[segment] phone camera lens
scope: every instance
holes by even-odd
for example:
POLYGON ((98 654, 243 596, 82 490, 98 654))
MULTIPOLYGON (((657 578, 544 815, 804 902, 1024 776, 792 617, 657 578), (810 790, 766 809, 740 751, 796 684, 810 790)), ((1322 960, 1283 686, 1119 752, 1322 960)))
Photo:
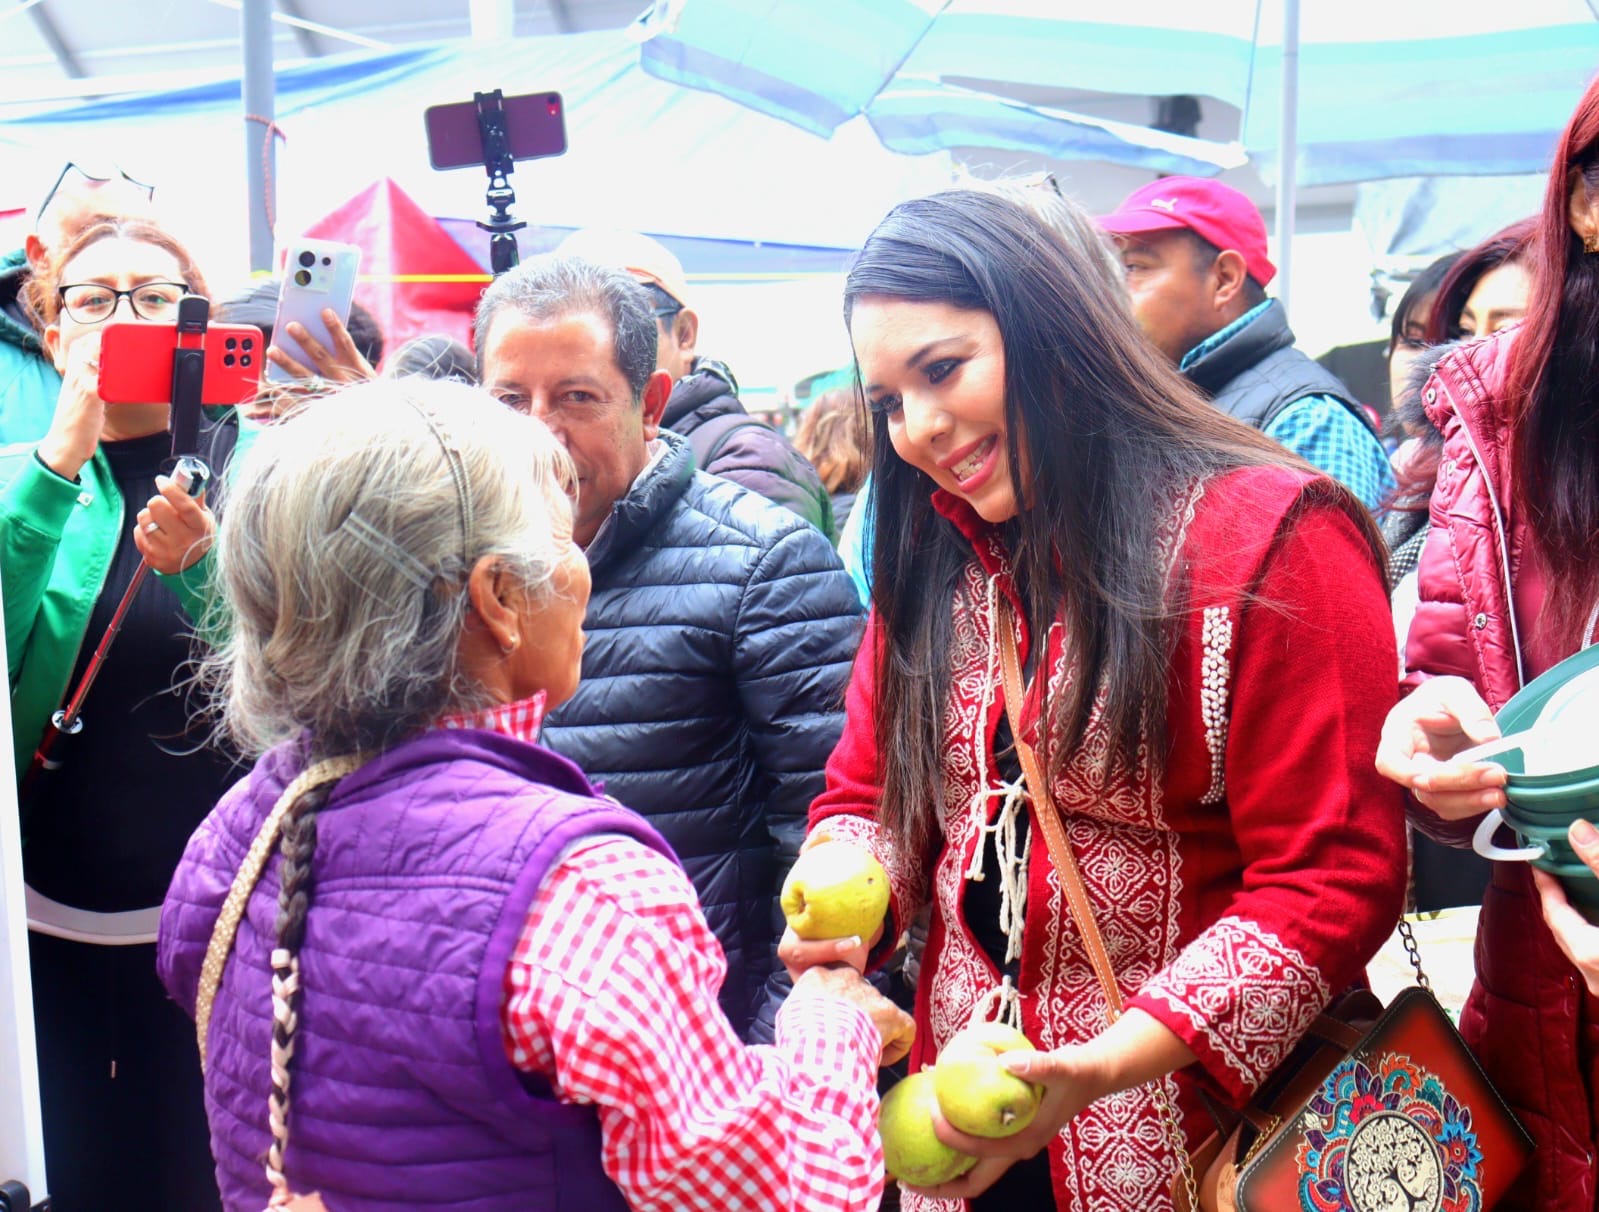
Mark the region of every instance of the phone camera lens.
POLYGON ((296 272, 294 276, 295 283, 301 286, 307 286, 311 281, 311 272, 305 268, 296 272))
POLYGON ((301 253, 298 259, 301 266, 309 268, 315 264, 316 257, 312 251, 306 250, 301 253))
POLYGON ((324 267, 331 266, 331 257, 322 257, 322 263, 324 267))
POLYGON ((236 349, 238 346, 237 338, 229 337, 225 341, 225 348, 230 351, 236 349))
POLYGON ((231 367, 235 364, 235 358, 233 354, 226 354, 223 359, 224 366, 231 367))

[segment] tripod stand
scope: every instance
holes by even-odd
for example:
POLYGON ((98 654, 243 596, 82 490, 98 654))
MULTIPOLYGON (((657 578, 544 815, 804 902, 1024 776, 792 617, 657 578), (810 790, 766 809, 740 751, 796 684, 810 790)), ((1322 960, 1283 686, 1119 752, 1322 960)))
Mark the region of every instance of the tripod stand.
POLYGON ((483 150, 483 164, 489 178, 486 201, 491 213, 487 221, 478 221, 477 227, 490 233, 491 272, 497 277, 519 264, 519 254, 515 233, 526 226, 525 222, 513 219, 508 208, 515 203, 515 194, 507 179, 514 170, 514 161, 510 152, 508 127, 502 91, 496 88, 490 92, 475 92, 474 97, 483 150))

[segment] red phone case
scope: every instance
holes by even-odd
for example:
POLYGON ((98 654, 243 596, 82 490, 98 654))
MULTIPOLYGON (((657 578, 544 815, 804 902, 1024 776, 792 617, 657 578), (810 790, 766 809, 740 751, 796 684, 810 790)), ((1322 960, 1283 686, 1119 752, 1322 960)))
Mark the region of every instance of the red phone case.
MULTIPOLYGON (((130 322, 109 323, 102 333, 98 385, 99 397, 107 404, 170 402, 174 359, 177 342, 177 326, 130 322)), ((205 335, 205 366, 202 404, 210 407, 245 403, 257 394, 264 361, 265 343, 260 329, 249 325, 210 324, 205 335)))

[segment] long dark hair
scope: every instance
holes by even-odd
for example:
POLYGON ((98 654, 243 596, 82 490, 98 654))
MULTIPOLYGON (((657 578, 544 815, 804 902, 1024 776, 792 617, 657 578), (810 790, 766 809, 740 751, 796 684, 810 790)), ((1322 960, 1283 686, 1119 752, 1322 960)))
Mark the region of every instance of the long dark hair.
MULTIPOLYGON (((896 206, 871 235, 846 279, 845 320, 863 297, 941 303, 992 314, 1004 341, 1007 445, 1015 498, 1031 504, 1003 530, 1032 634, 1040 640, 1052 620, 1063 619, 1067 655, 1077 673, 1055 702, 1045 701, 1044 763, 1052 775, 1082 741, 1102 681, 1107 695, 1101 709, 1112 740, 1105 766, 1131 760, 1145 741, 1163 754, 1168 662, 1174 637, 1157 541, 1162 505, 1194 480, 1241 466, 1274 463, 1303 466, 1274 443, 1217 411, 1148 344, 1086 246, 1080 247, 1015 204, 985 192, 951 191, 896 206), (1032 483, 1021 484, 1022 467, 1029 466, 1032 483)), ((949 687, 953 595, 972 548, 932 506, 933 480, 896 456, 883 424, 873 425, 874 528, 873 599, 881 631, 875 635, 876 731, 883 791, 882 820, 903 846, 919 856, 932 852, 942 789, 942 720, 949 687)))
POLYGON ((1533 250, 1533 288, 1525 320, 1511 350, 1504 403, 1512 422, 1516 498, 1526 513, 1549 570, 1549 619, 1553 638, 1580 644, 1582 623, 1599 592, 1599 255, 1589 254, 1569 222, 1569 199, 1574 173, 1590 199, 1599 198, 1599 81, 1587 88, 1562 136, 1550 175, 1533 250))

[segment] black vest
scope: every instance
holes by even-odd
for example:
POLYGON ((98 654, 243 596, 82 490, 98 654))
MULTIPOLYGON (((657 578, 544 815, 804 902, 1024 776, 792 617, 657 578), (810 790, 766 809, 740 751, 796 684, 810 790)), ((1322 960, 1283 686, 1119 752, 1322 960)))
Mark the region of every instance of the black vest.
POLYGON ((1369 414, 1353 398, 1347 387, 1334 375, 1294 347, 1295 339, 1280 301, 1273 298, 1264 310, 1237 332, 1184 368, 1183 373, 1211 398, 1216 408, 1255 428, 1265 430, 1287 406, 1308 395, 1324 395, 1336 399, 1375 433, 1369 414))

